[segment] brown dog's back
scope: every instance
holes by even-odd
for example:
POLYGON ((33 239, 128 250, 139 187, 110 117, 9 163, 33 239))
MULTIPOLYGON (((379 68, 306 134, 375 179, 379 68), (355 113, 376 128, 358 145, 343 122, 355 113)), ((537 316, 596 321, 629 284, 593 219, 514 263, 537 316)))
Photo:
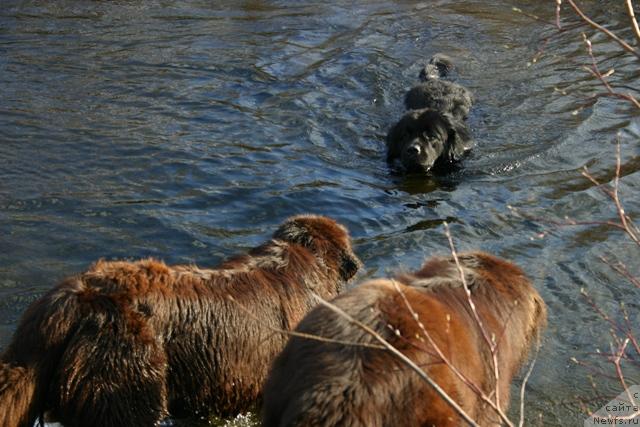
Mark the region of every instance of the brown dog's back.
MULTIPOLYGON (((358 346, 378 343, 369 335, 326 307, 316 307, 299 325, 297 331, 356 344, 351 346, 293 337, 275 361, 264 391, 263 425, 267 427, 302 426, 459 426, 463 420, 423 381, 388 351, 358 346)), ((480 401, 477 394, 447 367, 437 355, 406 305, 403 294, 437 346, 464 376, 489 396, 496 386, 489 349, 471 312, 456 266, 450 258, 434 258, 418 272, 400 276, 396 280, 399 291, 391 280, 373 280, 337 298, 332 302, 353 317, 372 328, 417 364, 474 418, 483 426, 497 423, 497 415, 480 401)), ((536 339, 546 317, 545 304, 520 270, 512 264, 483 253, 461 254, 461 261, 480 316, 490 335, 499 340, 499 357, 500 377, 498 385, 503 410, 508 406, 510 381, 525 358, 532 341, 536 339)))
POLYGON ((31 305, 23 316, 12 341, 0 359, 0 425, 4 427, 31 427, 36 418, 46 412, 52 420, 59 420, 66 426, 152 426, 166 416, 205 416, 210 413, 226 416, 248 409, 258 397, 270 363, 285 344, 286 337, 272 329, 292 329, 316 302, 315 293, 329 299, 338 294, 359 268, 359 260, 352 251, 348 230, 329 218, 316 216, 298 216, 288 219, 275 233, 273 239, 243 255, 230 259, 215 269, 201 269, 194 266, 170 266, 155 260, 99 262, 82 274, 64 281, 31 305))

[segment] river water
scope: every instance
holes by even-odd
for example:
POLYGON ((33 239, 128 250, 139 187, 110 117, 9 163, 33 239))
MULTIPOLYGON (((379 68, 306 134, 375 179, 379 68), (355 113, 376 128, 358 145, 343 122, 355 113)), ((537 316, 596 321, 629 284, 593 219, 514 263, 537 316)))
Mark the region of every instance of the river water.
MULTIPOLYGON (((574 358, 615 374, 598 351, 610 351, 609 327, 579 293, 584 288, 613 319, 622 319, 617 302, 625 300, 631 323, 639 335, 639 290, 601 261, 602 255, 626 263, 632 274, 638 274, 638 250, 622 232, 606 226, 557 227, 553 222, 616 220, 615 210, 608 198, 580 174, 585 165, 602 182, 612 182, 617 140, 622 145, 621 197, 630 216, 640 211, 640 162, 638 112, 620 99, 592 96, 604 90, 581 66, 590 63, 580 36, 584 26, 559 34, 553 26, 555 1, 356 1, 312 2, 168 0, 81 1, 1 0, 0 15, 0 348, 5 346, 27 305, 65 276, 82 270, 98 258, 158 257, 172 263, 197 263, 205 267, 262 242, 286 216, 307 211, 333 216, 349 227, 366 268, 359 279, 382 276, 399 269, 416 269, 427 255, 448 253, 442 222, 447 220, 459 250, 480 249, 512 259, 523 267, 549 305, 549 325, 528 390, 526 404, 529 425, 582 425, 584 403, 593 410, 621 392, 619 383, 570 360, 574 358), (435 52, 449 53, 457 65, 453 78, 477 94, 470 121, 477 145, 458 173, 443 177, 402 178, 385 164, 384 134, 402 112, 402 95, 415 81, 421 65, 435 52)), ((610 81, 627 92, 638 86, 639 65, 600 35, 592 38, 604 71, 615 69, 610 81)), ((632 41, 622 5, 585 1, 585 10, 632 41)), ((624 362, 628 384, 640 384, 639 366, 624 362)), ((575 22, 565 10, 565 24, 575 22)))

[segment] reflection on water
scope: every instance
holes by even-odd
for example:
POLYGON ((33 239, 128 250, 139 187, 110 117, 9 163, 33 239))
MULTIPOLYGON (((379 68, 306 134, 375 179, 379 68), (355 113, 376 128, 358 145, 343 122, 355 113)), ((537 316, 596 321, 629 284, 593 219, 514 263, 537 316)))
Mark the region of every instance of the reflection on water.
MULTIPOLYGON (((607 328, 578 295, 584 287, 611 313, 616 313, 615 297, 625 299, 636 323, 639 294, 599 260, 602 255, 619 259, 637 269, 636 252, 617 231, 606 228, 554 228, 513 214, 509 207, 547 221, 613 219, 614 213, 606 198, 579 174, 585 165, 603 182, 611 181, 616 137, 622 142, 623 157, 621 190, 628 212, 638 212, 638 122, 627 106, 614 99, 591 97, 602 89, 580 66, 587 60, 580 42, 580 28, 543 42, 555 30, 513 10, 510 1, 437 1, 297 2, 168 0, 99 2, 24 0, 4 0, 0 8, 0 259, 0 346, 6 345, 24 308, 62 277, 85 268, 94 259, 153 256, 172 262, 195 262, 206 267, 259 242, 286 216, 311 210, 338 218, 351 228, 368 277, 384 275, 398 268, 415 269, 427 255, 448 251, 441 223, 449 221, 459 248, 487 250, 512 259, 524 267, 550 306, 550 325, 527 396, 528 418, 544 425, 568 425, 581 417, 579 399, 594 397, 586 370, 569 362, 571 357, 593 359, 591 353, 608 347, 607 328), (478 100, 469 118, 477 145, 458 173, 443 177, 400 177, 385 163, 384 134, 402 111, 402 98, 424 61, 436 52, 447 52, 458 64, 456 79, 474 91, 478 100)), ((637 63, 616 53, 615 46, 600 36, 592 39, 604 69, 615 68, 612 84, 634 88, 639 73, 637 63)), ((626 21, 622 9, 584 1, 593 13, 625 34, 626 21)), ((553 4, 527 2, 518 6, 546 21, 553 21, 553 4)), ((610 398, 618 394, 617 383, 601 378, 599 391, 610 398)), ((629 377, 640 381, 637 368, 629 377)))

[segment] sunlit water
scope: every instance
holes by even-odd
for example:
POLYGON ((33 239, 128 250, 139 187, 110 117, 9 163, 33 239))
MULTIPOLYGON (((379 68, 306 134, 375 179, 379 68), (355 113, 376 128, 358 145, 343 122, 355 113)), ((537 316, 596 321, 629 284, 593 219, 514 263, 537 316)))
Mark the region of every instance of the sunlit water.
MULTIPOLYGON (((601 262, 600 256, 620 259, 637 275, 638 250, 618 231, 604 227, 556 227, 551 224, 567 217, 583 221, 615 220, 615 212, 609 200, 580 174, 584 166, 605 183, 612 179, 616 138, 622 145, 621 196, 630 215, 639 211, 640 160, 637 115, 626 103, 612 98, 590 98, 603 90, 581 66, 589 63, 579 36, 584 27, 558 35, 553 27, 512 10, 514 5, 551 23, 554 19, 554 2, 408 1, 265 2, 261 1, 1 1, 0 10, 0 347, 6 345, 25 307, 64 276, 83 270, 97 258, 158 257, 172 263, 195 262, 205 267, 262 242, 287 215, 310 211, 332 216, 349 226, 366 269, 360 279, 418 267, 424 257, 449 251, 441 222, 449 221, 459 249, 483 249, 514 260, 526 270, 550 307, 549 327, 526 396, 527 417, 533 425, 582 425, 581 399, 596 407, 620 392, 618 381, 595 375, 591 381, 589 370, 570 362, 572 357, 609 368, 595 352, 609 349, 608 326, 580 296, 580 288, 588 290, 602 308, 619 320, 617 301, 625 300, 637 332, 639 291, 601 262), (385 165, 384 135, 402 112, 402 95, 414 82, 421 65, 436 51, 451 55, 458 66, 453 78, 472 89, 478 99, 470 118, 477 145, 459 173, 439 178, 401 178, 385 165)), ((616 68, 611 81, 630 90, 639 76, 638 63, 618 54, 616 46, 600 36, 593 39, 604 70, 616 68)), ((628 37, 623 8, 589 3, 587 10, 628 37)), ((628 383, 640 383, 639 369, 627 364, 628 383)), ((234 424, 252 425, 245 417, 234 424)))

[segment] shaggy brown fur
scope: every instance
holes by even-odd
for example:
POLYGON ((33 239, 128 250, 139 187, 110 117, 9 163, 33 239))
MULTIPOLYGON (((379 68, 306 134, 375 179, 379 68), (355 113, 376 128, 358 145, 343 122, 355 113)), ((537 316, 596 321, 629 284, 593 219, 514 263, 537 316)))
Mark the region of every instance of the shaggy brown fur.
POLYGON ((201 269, 194 266, 168 266, 159 261, 115 262, 99 261, 86 272, 66 280, 31 305, 23 316, 12 341, 0 359, 0 427, 29 427, 45 412, 68 427, 81 426, 151 426, 167 416, 205 415, 212 412, 225 417, 247 409, 257 398, 272 360, 284 346, 286 337, 267 328, 293 329, 314 304, 313 292, 325 298, 333 298, 357 271, 360 262, 352 250, 347 230, 330 218, 315 216, 298 216, 288 220, 275 232, 273 239, 243 255, 228 260, 216 269, 201 269), (241 303, 260 319, 264 328, 236 304, 241 303))
MULTIPOLYGON (((263 427, 320 426, 380 427, 385 426, 459 426, 465 424, 449 405, 425 382, 387 351, 293 337, 274 363, 263 393, 263 427)), ((508 407, 510 382, 524 360, 532 342, 536 341, 546 320, 546 305, 519 268, 512 264, 484 253, 461 254, 461 262, 479 314, 490 335, 499 340, 499 390, 502 409, 508 407)), ((488 395, 494 390, 495 381, 490 352, 470 309, 454 261, 449 258, 432 258, 416 273, 400 275, 396 281, 434 341, 456 368, 488 395)), ((422 368, 482 426, 500 424, 497 415, 439 359, 426 339, 391 280, 372 280, 335 299, 333 303, 373 329, 422 368)), ((357 343, 377 343, 370 335, 326 307, 318 306, 296 328, 300 332, 357 343)))

